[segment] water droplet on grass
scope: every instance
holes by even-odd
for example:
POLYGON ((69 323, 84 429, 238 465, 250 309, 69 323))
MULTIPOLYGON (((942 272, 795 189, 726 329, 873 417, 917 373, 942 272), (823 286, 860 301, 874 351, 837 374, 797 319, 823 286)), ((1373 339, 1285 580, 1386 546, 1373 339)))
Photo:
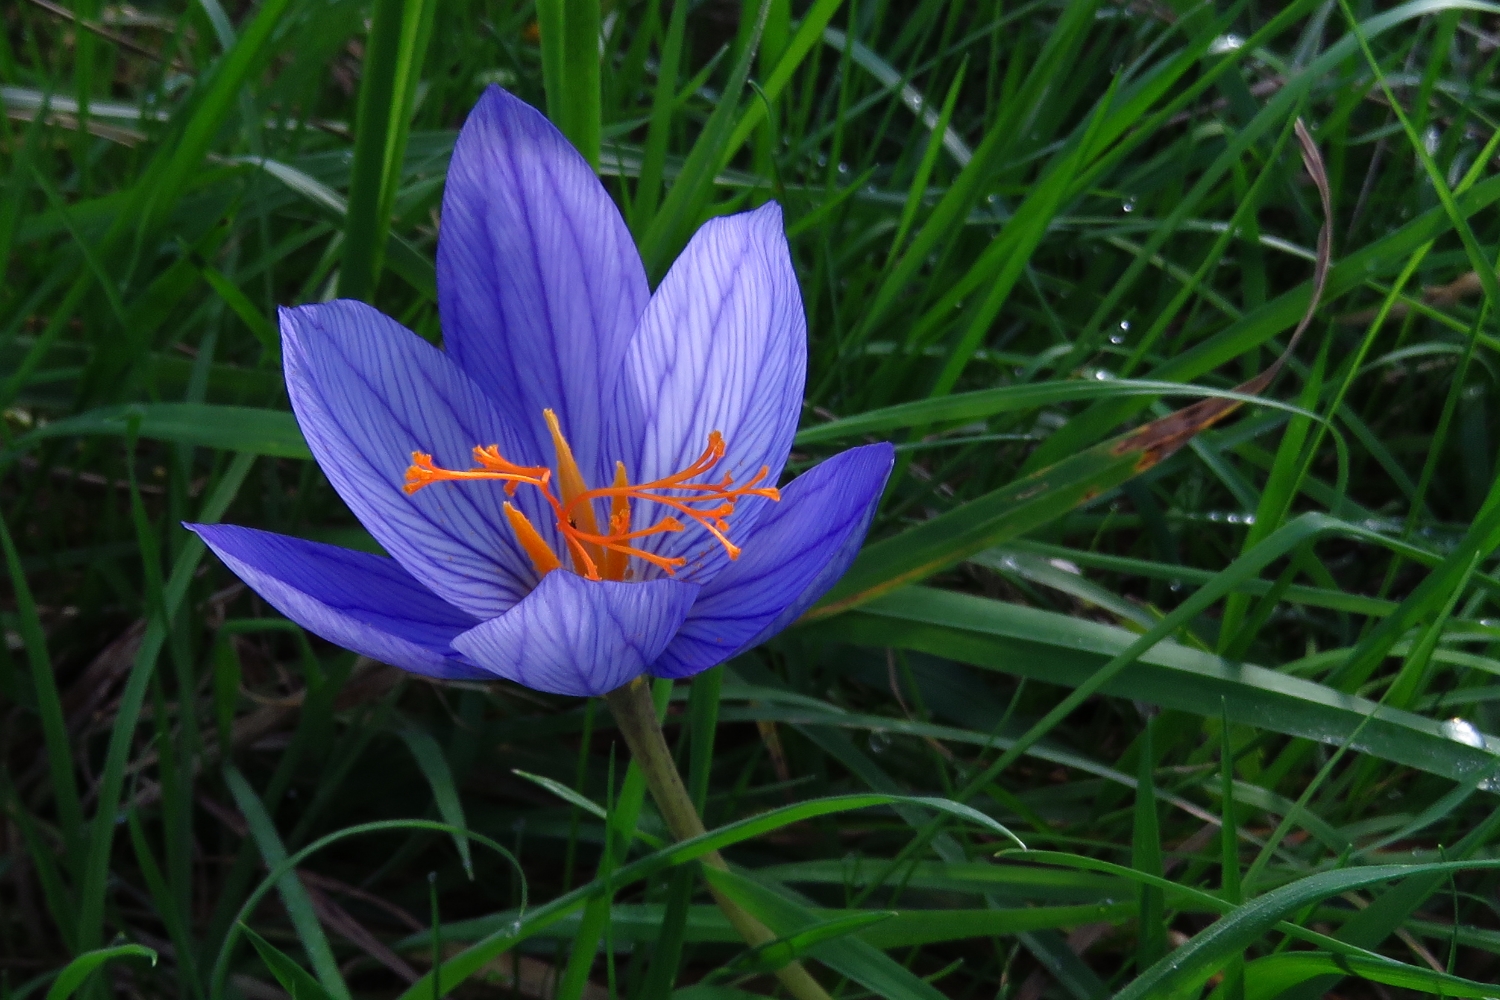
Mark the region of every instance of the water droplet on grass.
POLYGON ((1451 740, 1473 747, 1481 749, 1485 748, 1486 742, 1483 734, 1474 726, 1464 719, 1455 717, 1442 723, 1442 730, 1444 735, 1451 740))

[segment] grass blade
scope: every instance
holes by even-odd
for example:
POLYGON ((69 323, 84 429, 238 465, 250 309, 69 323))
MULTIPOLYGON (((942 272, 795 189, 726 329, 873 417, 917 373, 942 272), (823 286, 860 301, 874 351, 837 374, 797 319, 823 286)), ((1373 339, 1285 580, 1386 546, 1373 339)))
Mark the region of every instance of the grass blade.
MULTIPOLYGON (((417 763, 432 790, 434 800, 443 821, 460 830, 466 830, 467 824, 455 781, 442 750, 436 740, 426 731, 410 726, 402 726, 397 732, 417 763)), ((463 833, 453 835, 454 843, 467 875, 472 879, 474 874, 468 839, 463 833)))
MULTIPOLYGON (((86 864, 81 881, 77 939, 81 948, 91 951, 101 943, 112 844, 127 760, 144 697, 169 630, 169 622, 157 618, 148 624, 122 694, 107 749, 94 816, 90 824, 86 864)), ((163 611, 169 618, 179 611, 205 548, 201 540, 189 539, 179 552, 165 587, 163 611)), ((230 464, 199 512, 198 520, 204 523, 217 522, 235 496, 254 462, 254 455, 238 455, 230 464)))
POLYGON ((75 768, 69 736, 46 642, 34 599, 8 526, 0 518, 0 543, 3 547, 16 605, 19 628, 27 654, 30 675, 42 726, 53 795, 56 802, 67 856, 76 876, 82 869, 85 830, 81 803, 75 781, 75 768))
MULTIPOLYGON (((335 957, 314 911, 312 902, 295 871, 289 871, 277 881, 278 892, 314 968, 322 994, 338 1000, 350 1000, 350 994, 344 982, 335 957)), ((225 780, 266 866, 273 869, 287 859, 286 850, 260 798, 238 770, 229 765, 224 772, 225 780)), ((266 961, 280 977, 291 963, 282 956, 266 961)))
POLYGON ((368 40, 360 87, 356 136, 345 228, 344 254, 339 276, 339 297, 370 300, 376 291, 407 140, 421 70, 431 36, 436 0, 377 0, 368 40))
POLYGON ((154 966, 157 960, 157 953, 153 950, 134 943, 93 950, 78 956, 62 969, 46 995, 46 1000, 68 1000, 94 972, 110 961, 123 958, 145 958, 154 966))

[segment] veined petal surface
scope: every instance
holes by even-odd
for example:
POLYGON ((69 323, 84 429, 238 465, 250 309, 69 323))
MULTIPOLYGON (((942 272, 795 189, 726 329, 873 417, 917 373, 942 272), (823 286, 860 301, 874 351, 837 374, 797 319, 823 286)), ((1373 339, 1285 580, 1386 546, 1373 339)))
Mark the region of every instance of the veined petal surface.
POLYGON ((476 619, 445 602, 420 585, 393 559, 240 526, 188 524, 234 573, 284 615, 328 641, 402 669, 440 679, 493 679, 489 673, 468 662, 449 646, 453 638, 476 625, 476 619))
POLYGON ((639 675, 660 655, 687 615, 700 589, 695 585, 666 579, 639 583, 589 581, 564 569, 550 572, 527 598, 503 615, 482 623, 453 639, 453 646, 468 658, 496 674, 533 689, 571 696, 602 695, 639 675))
MULTIPOLYGON (((335 489, 374 537, 419 582, 445 600, 481 619, 501 614, 525 596, 538 577, 516 542, 503 514, 503 484, 493 482, 438 483, 410 496, 401 488, 414 451, 430 452, 439 466, 462 470, 473 466, 473 446, 497 444, 508 457, 520 450, 516 434, 482 390, 446 355, 374 308, 351 300, 281 310, 285 374, 292 405, 311 450, 335 489)), ((522 487, 514 501, 535 518, 546 517, 535 490, 522 487)))
POLYGON ((552 448, 541 410, 554 408, 582 469, 595 485, 612 479, 615 457, 604 450, 603 413, 628 343, 650 295, 644 269, 624 220, 586 161, 542 114, 494 85, 485 91, 460 132, 447 176, 437 254, 439 303, 446 349, 527 435, 527 454, 510 458, 529 464, 552 461, 552 448))
MULTIPOLYGON (((632 482, 656 481, 686 467, 703 451, 711 431, 723 432, 728 453, 708 477, 717 481, 728 471, 740 484, 768 466, 766 485, 774 486, 786 460, 800 414, 806 369, 806 319, 777 204, 771 203, 754 211, 709 221, 695 234, 652 298, 630 345, 617 404, 621 451, 632 482)), ((689 558, 680 578, 706 582, 726 563, 724 551, 699 527, 691 524, 685 532, 649 538, 643 546, 665 555, 689 558)), ((745 537, 769 501, 751 498, 741 501, 731 521, 731 538, 745 537)), ((657 521, 668 511, 645 503, 641 523, 657 521)))
POLYGON ((706 584, 679 633, 649 670, 654 676, 678 678, 698 673, 764 641, 786 627, 817 601, 846 571, 860 547, 893 464, 894 450, 883 442, 852 449, 832 457, 796 479, 784 489, 781 502, 764 513, 739 558, 706 584))

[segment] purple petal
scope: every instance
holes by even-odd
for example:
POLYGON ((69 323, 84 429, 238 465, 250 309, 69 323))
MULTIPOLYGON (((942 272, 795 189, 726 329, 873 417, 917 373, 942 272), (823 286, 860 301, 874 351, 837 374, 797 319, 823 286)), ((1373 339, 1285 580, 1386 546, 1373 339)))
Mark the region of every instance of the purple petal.
POLYGON ((472 111, 457 139, 444 193, 437 258, 439 301, 446 349, 530 438, 537 455, 552 455, 542 409, 555 409, 586 477, 596 484, 612 479, 614 456, 601 453, 604 410, 629 341, 650 294, 642 264, 622 217, 586 161, 539 112, 496 86, 490 86, 472 111))
POLYGON ((187 524, 236 574, 280 612, 320 637, 362 654, 415 673, 443 679, 491 679, 491 675, 463 659, 449 646, 452 639, 475 625, 476 620, 424 589, 392 559, 273 533, 229 525, 187 524))
POLYGON ((855 448, 837 455, 799 477, 784 489, 780 503, 765 513, 752 536, 744 543, 742 556, 707 584, 677 636, 650 669, 654 676, 678 678, 692 675, 728 659, 776 634, 802 614, 841 577, 859 550, 893 464, 893 448, 883 443, 855 448))
POLYGON ((668 580, 633 583, 589 581, 564 569, 548 573, 533 593, 507 613, 478 625, 452 640, 454 647, 485 668, 533 689, 564 695, 587 696, 604 694, 637 676, 660 655, 683 621, 699 592, 697 585, 668 580))
MULTIPOLYGON (((515 540, 502 512, 503 486, 497 482, 436 483, 411 496, 401 488, 414 451, 429 452, 440 467, 463 470, 473 467, 472 447, 496 444, 509 460, 527 461, 514 431, 476 384, 444 354, 372 307, 350 300, 281 310, 286 379, 291 401, 308 444, 330 482, 368 530, 409 573, 438 596, 481 619, 503 613, 526 595, 538 577, 515 540)), ((551 531, 551 520, 534 488, 521 486, 514 501, 544 530, 551 531)))
MULTIPOLYGON (((621 445, 632 482, 653 482, 685 468, 702 453, 713 430, 723 433, 728 453, 707 478, 721 479, 727 471, 741 484, 766 466, 766 485, 775 485, 786 460, 799 417, 806 370, 806 320, 783 229, 780 207, 770 202, 759 210, 709 221, 695 235, 651 299, 627 354, 621 397, 635 400, 646 415, 636 438, 621 445)), ((666 555, 689 557, 691 563, 681 574, 705 582, 728 561, 725 552, 694 524, 687 531, 648 539, 644 546, 666 555)), ((731 522, 731 537, 745 538, 768 501, 752 498, 741 502, 731 522)), ((667 511, 638 504, 637 526, 658 521, 667 511)))

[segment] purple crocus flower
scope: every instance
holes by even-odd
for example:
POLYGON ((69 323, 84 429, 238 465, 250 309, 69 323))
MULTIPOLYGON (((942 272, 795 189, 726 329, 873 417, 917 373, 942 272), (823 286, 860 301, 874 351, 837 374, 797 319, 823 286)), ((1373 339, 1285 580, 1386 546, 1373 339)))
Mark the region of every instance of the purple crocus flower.
POLYGON ((710 221, 696 234, 653 295, 624 221, 586 162, 540 113, 497 87, 488 89, 458 136, 446 184, 437 259, 439 303, 446 350, 439 350, 368 305, 346 300, 280 311, 288 394, 308 444, 331 484, 391 558, 236 526, 190 525, 231 569, 282 613, 327 640, 410 671, 438 678, 509 679, 538 690, 570 695, 601 695, 644 673, 678 679, 705 670, 768 638, 796 619, 846 570, 865 534, 893 460, 887 443, 859 447, 837 455, 777 490, 802 403, 806 361, 806 321, 777 205, 710 221))

